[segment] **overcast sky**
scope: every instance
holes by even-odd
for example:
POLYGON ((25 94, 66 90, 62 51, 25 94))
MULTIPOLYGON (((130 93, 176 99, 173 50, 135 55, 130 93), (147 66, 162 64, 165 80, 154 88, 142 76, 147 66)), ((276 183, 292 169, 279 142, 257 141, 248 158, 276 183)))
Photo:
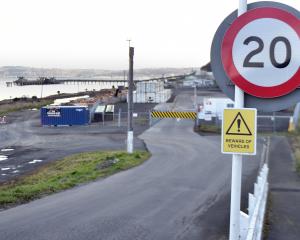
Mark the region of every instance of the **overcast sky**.
MULTIPOLYGON (((139 68, 160 67, 193 67, 205 65, 209 60, 211 41, 218 26, 224 18, 238 6, 239 0, 107 0, 1 0, 0 5, 0 62, 0 66, 17 65, 40 67, 79 68, 126 69, 128 64, 128 44, 125 39, 132 39, 132 44, 135 48, 135 67, 139 68)), ((300 9, 300 1, 290 0, 280 1, 296 8, 300 9)))

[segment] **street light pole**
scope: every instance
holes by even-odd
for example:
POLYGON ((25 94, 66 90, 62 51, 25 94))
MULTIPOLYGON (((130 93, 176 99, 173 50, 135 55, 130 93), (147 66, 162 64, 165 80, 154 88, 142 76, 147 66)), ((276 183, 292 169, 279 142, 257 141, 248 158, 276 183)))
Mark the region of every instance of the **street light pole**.
POLYGON ((130 40, 129 42, 129 69, 128 88, 128 125, 127 144, 127 151, 128 153, 132 153, 133 151, 133 122, 132 124, 133 118, 132 114, 133 110, 133 64, 134 52, 134 48, 132 47, 130 47, 130 40))

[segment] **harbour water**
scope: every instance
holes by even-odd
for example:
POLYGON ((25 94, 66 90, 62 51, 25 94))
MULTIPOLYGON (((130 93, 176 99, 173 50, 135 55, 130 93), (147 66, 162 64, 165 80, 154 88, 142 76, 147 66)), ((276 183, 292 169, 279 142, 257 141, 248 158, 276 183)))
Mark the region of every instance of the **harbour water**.
POLYGON ((59 92, 62 93, 74 93, 94 90, 98 91, 102 89, 111 88, 115 83, 91 83, 87 84, 87 83, 64 84, 42 85, 17 86, 14 85, 10 87, 7 87, 6 84, 7 81, 13 81, 10 79, 8 80, 3 78, 0 82, 0 100, 8 99, 12 99, 17 97, 21 97, 25 96, 30 98, 33 96, 37 96, 38 98, 56 94, 59 92))

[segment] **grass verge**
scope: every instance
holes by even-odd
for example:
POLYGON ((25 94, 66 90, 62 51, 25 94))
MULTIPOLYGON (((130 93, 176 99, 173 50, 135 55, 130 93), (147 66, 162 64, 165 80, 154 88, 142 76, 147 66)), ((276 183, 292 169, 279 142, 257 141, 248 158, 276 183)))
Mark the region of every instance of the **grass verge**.
POLYGON ((266 240, 267 240, 269 235, 271 223, 272 215, 272 196, 270 192, 268 194, 266 206, 264 223, 263 228, 263 239, 266 240))
POLYGON ((196 132, 209 133, 213 133, 220 134, 221 132, 221 128, 219 126, 213 125, 206 125, 203 124, 199 125, 198 128, 197 126, 195 130, 196 132))
POLYGON ((298 133, 294 133, 296 134, 290 134, 290 136, 289 137, 292 148, 294 154, 295 164, 295 168, 298 174, 300 174, 300 137, 298 133))
POLYGON ((97 179, 109 176, 113 174, 136 166, 142 163, 150 157, 150 153, 145 151, 137 151, 132 154, 120 151, 105 151, 101 152, 97 152, 83 153, 70 156, 44 166, 35 171, 35 172, 20 179, 0 186, 0 208, 4 209, 19 204, 25 203, 37 198, 74 187, 97 179))
POLYGON ((296 170, 300 175, 300 149, 296 149, 295 153, 295 157, 296 161, 295 164, 296 170))
POLYGON ((7 104, 0 105, 0 116, 2 116, 11 112, 14 112, 27 109, 31 109, 36 108, 38 109, 42 107, 50 104, 53 103, 53 100, 40 100, 42 101, 30 102, 19 102, 7 104))

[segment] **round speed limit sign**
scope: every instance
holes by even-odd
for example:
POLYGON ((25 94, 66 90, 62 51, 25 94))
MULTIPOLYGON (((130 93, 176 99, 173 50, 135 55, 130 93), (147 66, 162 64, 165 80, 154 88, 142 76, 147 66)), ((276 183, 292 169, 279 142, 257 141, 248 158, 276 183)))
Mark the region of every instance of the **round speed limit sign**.
POLYGON ((300 42, 299 38, 300 34, 300 22, 298 18, 292 14, 284 10, 270 7, 263 7, 254 9, 247 12, 235 21, 233 23, 225 34, 222 45, 222 60, 226 73, 233 82, 246 92, 257 97, 270 98, 281 96, 289 93, 300 85, 300 42))
POLYGON ((236 11, 227 17, 220 26, 217 31, 214 38, 211 51, 211 64, 214 75, 218 84, 225 94, 227 94, 232 99, 234 95, 234 85, 236 85, 246 93, 245 98, 246 107, 255 107, 261 110, 272 111, 286 108, 300 101, 300 33, 300 13, 295 9, 287 5, 275 2, 257 2, 248 5, 248 11, 244 14, 238 17, 236 11))

